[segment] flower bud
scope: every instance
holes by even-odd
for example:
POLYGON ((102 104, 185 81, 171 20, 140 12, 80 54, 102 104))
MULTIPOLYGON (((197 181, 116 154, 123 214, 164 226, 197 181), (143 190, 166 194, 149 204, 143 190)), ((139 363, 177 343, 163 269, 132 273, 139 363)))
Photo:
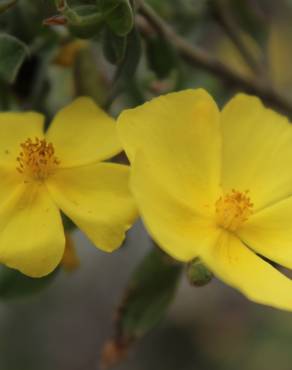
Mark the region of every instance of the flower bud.
POLYGON ((202 262, 199 258, 196 258, 188 264, 186 273, 190 284, 198 287, 203 286, 207 284, 212 280, 213 276, 213 275, 202 262))

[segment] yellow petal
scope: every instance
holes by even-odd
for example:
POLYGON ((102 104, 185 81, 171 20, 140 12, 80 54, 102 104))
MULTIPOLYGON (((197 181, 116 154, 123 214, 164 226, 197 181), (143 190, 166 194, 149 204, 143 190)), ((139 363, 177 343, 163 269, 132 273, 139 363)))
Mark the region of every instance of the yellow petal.
POLYGON ((59 211, 51 199, 45 187, 39 184, 24 184, 17 188, 13 194, 0 209, 0 262, 18 270, 27 275, 34 277, 40 277, 46 275, 56 268, 60 261, 63 255, 65 242, 62 223, 59 211))
POLYGON ((256 210, 281 199, 292 193, 292 171, 288 170, 291 166, 292 160, 292 127, 286 118, 269 109, 265 108, 258 98, 245 95, 239 94, 228 103, 223 110, 222 115, 223 147, 222 185, 225 191, 229 191, 233 188, 240 191, 250 190, 250 197, 256 210))
POLYGON ((17 192, 17 188, 23 184, 23 178, 20 173, 16 170, 16 166, 15 168, 7 165, 6 163, 4 164, 1 163, 0 166, 0 211, 3 206, 9 199, 12 195, 13 193, 17 192))
POLYGON ((22 113, 6 112, 4 113, 0 113, 0 163, 4 163, 6 165, 17 167, 17 163, 16 159, 21 151, 20 144, 28 138, 43 137, 43 129, 44 117, 40 114, 32 112, 22 113))
POLYGON ((292 310, 292 281, 278 271, 251 251, 235 236, 230 233, 222 232, 218 238, 216 243, 210 248, 205 250, 205 253, 201 256, 203 260, 212 271, 221 279, 226 283, 236 288, 253 301, 259 303, 286 310, 292 310))
POLYGON ((111 163, 100 163, 90 165, 58 170, 48 181, 49 191, 57 204, 69 218, 71 218, 78 227, 83 230, 96 246, 106 251, 111 251, 120 246, 125 236, 125 231, 128 230, 137 216, 136 208, 128 188, 129 167, 111 163))
POLYGON ((240 237, 247 245, 258 253, 280 264, 289 268, 292 268, 292 198, 284 200, 264 209, 253 215, 249 219, 237 233, 240 237))
POLYGON ((118 130, 123 144, 129 158, 133 163, 137 150, 140 151, 151 165, 151 172, 157 177, 161 177, 169 193, 178 197, 188 206, 192 205, 199 211, 209 202, 213 204, 218 197, 218 193, 221 159, 221 142, 219 122, 219 113, 216 105, 211 97, 203 90, 198 90, 188 90, 159 97, 137 108, 124 111, 118 119, 118 130))
POLYGON ((198 256, 200 250, 209 240, 213 236, 214 228, 210 219, 202 217, 194 212, 191 208, 186 206, 178 199, 169 193, 162 178, 154 178, 151 172, 151 166, 139 153, 135 158, 132 168, 131 177, 131 188, 136 200, 143 220, 149 232, 158 245, 174 258, 183 261, 188 261, 198 256))
POLYGON ((114 120, 98 107, 95 104, 91 98, 82 97, 77 99, 71 104, 64 108, 57 114, 48 130, 46 137, 48 141, 53 143, 58 158, 60 159, 62 167, 68 167, 87 164, 109 158, 117 154, 122 150, 121 145, 117 137, 116 128, 114 120))

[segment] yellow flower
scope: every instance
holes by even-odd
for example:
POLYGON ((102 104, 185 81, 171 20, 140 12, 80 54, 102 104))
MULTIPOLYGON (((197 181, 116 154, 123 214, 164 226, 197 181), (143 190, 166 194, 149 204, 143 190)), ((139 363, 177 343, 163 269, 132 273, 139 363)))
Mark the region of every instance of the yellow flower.
POLYGON ((106 251, 112 251, 120 245, 127 230, 135 218, 136 210, 128 189, 128 166, 100 162, 120 152, 121 148, 117 137, 115 123, 88 98, 79 98, 57 114, 47 132, 43 131, 43 116, 35 112, 19 113, 0 113, 0 261, 5 264, 26 274, 35 277, 46 275, 58 265, 64 253, 65 237, 59 209, 63 211, 98 247, 106 251))
POLYGON ((179 92, 160 97, 137 108, 123 112, 118 121, 118 130, 132 166, 131 188, 146 226, 153 237, 168 254, 181 261, 189 261, 198 256, 223 281, 238 289, 253 301, 292 311, 292 282, 259 256, 263 256, 284 266, 292 269, 292 128, 286 118, 264 107, 257 98, 241 94, 232 99, 220 113, 211 97, 204 91, 200 89, 179 92))

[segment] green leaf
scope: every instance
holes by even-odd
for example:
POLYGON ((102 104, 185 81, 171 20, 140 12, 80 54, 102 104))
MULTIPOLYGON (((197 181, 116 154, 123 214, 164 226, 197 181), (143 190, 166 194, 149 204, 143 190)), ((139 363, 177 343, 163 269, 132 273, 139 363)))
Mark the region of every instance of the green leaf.
POLYGON ((101 359, 101 364, 103 368, 109 368, 118 363, 126 356, 130 346, 136 339, 144 335, 161 321, 174 297, 181 274, 182 266, 167 256, 159 249, 155 248, 144 258, 132 276, 117 314, 116 325, 116 332, 115 337, 104 344, 101 359))
POLYGON ((97 0, 97 4, 101 12, 105 13, 109 13, 113 11, 114 9, 120 5, 120 3, 124 2, 124 0, 97 0))
POLYGON ((125 294, 119 313, 118 326, 120 335, 125 338, 136 338, 141 336, 157 325, 164 316, 168 308, 174 297, 182 269, 181 265, 172 260, 157 248, 155 248, 147 255, 138 267, 131 279, 128 289, 125 294))
POLYGON ((132 29, 134 25, 134 16, 132 8, 129 2, 129 0, 124 0, 119 2, 121 3, 111 12, 106 16, 106 21, 109 27, 116 35, 120 36, 124 36, 128 34, 132 29))
POLYGON ((0 0, 0 14, 4 12, 14 6, 17 2, 17 0, 0 0))
POLYGON ((0 34, 0 78, 1 80, 9 83, 13 83, 17 76, 19 70, 21 66, 25 59, 29 55, 26 45, 16 38, 10 35, 2 33, 4 34, 0 34))
POLYGON ((102 14, 98 10, 97 6, 91 5, 83 5, 72 8, 67 7, 63 14, 67 18, 69 30, 76 36, 80 38, 84 38, 84 39, 96 37, 104 26, 104 18, 102 14))
POLYGON ((162 36, 154 36, 148 38, 146 44, 146 52, 148 63, 150 68, 154 71, 158 78, 162 79, 168 77, 172 70, 176 69, 178 60, 177 55, 171 44, 162 36))
POLYGON ((134 28, 127 36, 127 42, 125 56, 123 60, 119 66, 119 78, 124 79, 128 84, 129 80, 134 80, 135 75, 141 56, 142 51, 141 42, 140 36, 137 30, 134 28))
POLYGON ((0 268, 0 300, 7 299, 18 298, 26 296, 37 293, 41 291, 47 287, 54 280, 58 273, 59 269, 44 277, 40 278, 32 278, 25 275, 16 270, 7 267, 3 265, 0 268))
POLYGON ((142 104, 145 100, 142 92, 141 92, 136 80, 136 71, 139 64, 140 59, 142 50, 140 36, 135 27, 126 38, 126 46, 125 55, 122 61, 118 63, 115 75, 114 82, 112 86, 111 93, 104 108, 108 108, 111 103, 112 103, 113 99, 124 91, 126 91, 135 97, 135 101, 137 104, 142 104))
POLYGON ((131 278, 117 313, 115 323, 115 336, 104 344, 101 355, 101 364, 102 368, 110 368, 117 364, 126 357, 129 349, 135 340, 144 335, 158 324, 165 315, 168 308, 174 297, 181 275, 182 269, 182 265, 172 259, 165 254, 158 248, 154 248, 146 256, 138 266, 131 278))
POLYGON ((103 36, 103 51, 106 58, 111 64, 118 64, 122 62, 125 56, 127 43, 127 39, 126 37, 122 37, 115 35, 112 31, 107 28, 106 28, 104 33, 103 36))

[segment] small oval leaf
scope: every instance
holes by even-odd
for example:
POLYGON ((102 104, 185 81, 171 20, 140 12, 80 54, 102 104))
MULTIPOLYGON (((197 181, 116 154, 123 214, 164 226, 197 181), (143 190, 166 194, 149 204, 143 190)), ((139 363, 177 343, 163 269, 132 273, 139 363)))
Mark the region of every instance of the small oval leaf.
POLYGON ((103 51, 106 58, 111 64, 118 64, 122 62, 125 56, 127 43, 127 39, 126 37, 122 37, 115 35, 112 31, 107 28, 106 28, 104 33, 103 36, 103 51))
POLYGON ((111 12, 107 15, 106 20, 107 23, 109 27, 116 35, 120 36, 124 36, 128 34, 132 29, 134 25, 134 16, 132 8, 128 0, 124 0, 111 12))
POLYGON ((153 248, 150 252, 142 261, 134 273, 124 294, 124 297, 117 313, 116 328, 116 335, 104 345, 102 356, 102 365, 106 368, 110 365, 118 363, 126 355, 129 348, 136 339, 144 335, 158 324, 165 315, 168 308, 174 297, 181 275, 182 265, 173 260, 157 248, 153 248))
POLYGON ((28 49, 25 44, 16 38, 10 35, 2 33, 4 34, 0 34, 0 80, 9 83, 13 83, 17 76, 19 70, 21 66, 25 59, 29 55, 28 49))
POLYGON ((92 5, 80 5, 82 6, 77 6, 73 8, 68 9, 63 13, 66 18, 68 23, 68 27, 72 34, 80 38, 86 39, 96 37, 104 26, 104 18, 102 14, 98 10, 96 6, 92 5))

